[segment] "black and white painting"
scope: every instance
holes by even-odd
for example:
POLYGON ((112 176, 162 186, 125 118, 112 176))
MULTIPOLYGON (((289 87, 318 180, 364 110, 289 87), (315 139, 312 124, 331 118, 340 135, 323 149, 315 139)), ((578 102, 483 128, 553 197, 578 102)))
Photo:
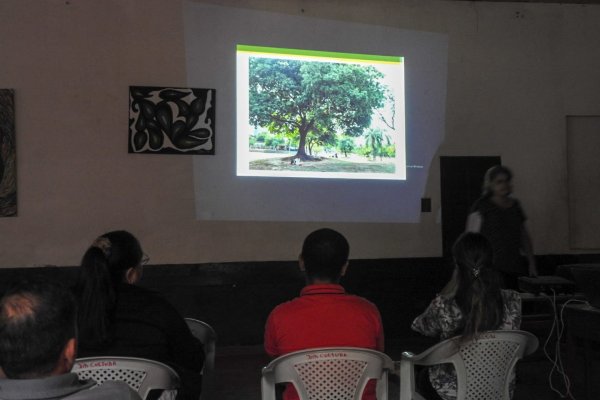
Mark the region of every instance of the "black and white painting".
POLYGON ((14 90, 10 89, 0 89, 0 217, 9 217, 17 215, 16 155, 15 126, 14 90))
POLYGON ((129 153, 185 154, 214 155, 215 151, 215 89, 160 87, 131 86, 129 92, 129 153))

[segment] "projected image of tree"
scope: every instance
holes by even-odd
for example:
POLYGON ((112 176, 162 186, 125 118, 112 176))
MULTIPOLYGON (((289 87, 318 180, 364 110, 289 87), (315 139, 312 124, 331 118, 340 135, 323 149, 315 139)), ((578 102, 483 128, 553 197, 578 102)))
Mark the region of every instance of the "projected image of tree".
POLYGON ((299 59, 271 56, 251 56, 247 60, 247 131, 247 149, 248 169, 252 171, 310 171, 328 173, 346 173, 395 174, 397 167, 396 153, 398 141, 402 139, 396 129, 396 99, 383 66, 379 67, 376 62, 328 61, 299 59))

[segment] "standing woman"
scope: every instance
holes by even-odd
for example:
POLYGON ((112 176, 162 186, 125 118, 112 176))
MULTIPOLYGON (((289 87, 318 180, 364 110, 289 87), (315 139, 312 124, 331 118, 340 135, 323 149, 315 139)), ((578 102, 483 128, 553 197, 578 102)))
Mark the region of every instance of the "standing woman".
MULTIPOLYGON (((462 343, 478 337, 481 332, 491 330, 510 330, 519 329, 521 321, 521 297, 516 291, 501 289, 498 273, 492 266, 492 249, 488 240, 479 233, 465 233, 458 238, 452 249, 454 258, 455 266, 452 278, 439 295, 434 298, 426 310, 412 322, 412 329, 426 336, 438 338, 444 340, 454 336, 462 335, 462 343)), ((439 364, 429 368, 428 379, 419 379, 419 390, 429 399, 440 397, 445 400, 455 400, 457 387, 456 374, 453 364, 439 364)))
POLYGON ((143 266, 148 261, 138 241, 131 233, 124 231, 113 231, 98 237, 84 255, 82 259, 75 291, 79 304, 78 321, 79 357, 100 356, 125 356, 152 359, 172 366, 182 378, 182 388, 178 393, 177 399, 198 398, 201 391, 201 370, 204 360, 202 344, 191 333, 185 321, 175 308, 157 293, 135 285, 141 279, 143 266))
POLYGON ((512 190, 512 173, 507 167, 497 165, 491 168, 485 173, 483 188, 483 194, 473 205, 467 220, 466 231, 471 232, 480 232, 491 242, 494 254, 493 259, 494 266, 501 274, 506 288, 517 289, 517 278, 524 275, 537 276, 537 268, 532 248, 531 239, 525 225, 526 216, 518 200, 511 196, 512 190), (521 254, 526 256, 528 264, 528 270, 524 265, 521 254))

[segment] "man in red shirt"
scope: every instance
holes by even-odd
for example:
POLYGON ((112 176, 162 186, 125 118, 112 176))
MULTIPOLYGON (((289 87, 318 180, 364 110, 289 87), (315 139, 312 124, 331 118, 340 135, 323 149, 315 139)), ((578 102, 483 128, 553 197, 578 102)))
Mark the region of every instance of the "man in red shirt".
MULTIPOLYGON (((338 281, 344 275, 348 266, 349 244, 342 234, 330 229, 321 229, 313 232, 305 239, 299 259, 300 269, 305 272, 307 283, 299 297, 278 306, 272 311, 266 323, 264 343, 266 352, 274 358, 292 352, 310 348, 336 346, 358 347, 384 351, 384 333, 379 312, 375 305, 363 298, 347 294, 338 281)), ((370 381, 363 394, 363 400, 375 400, 375 381, 370 381)), ((298 396, 293 386, 289 384, 284 393, 284 400, 296 400, 298 396)))

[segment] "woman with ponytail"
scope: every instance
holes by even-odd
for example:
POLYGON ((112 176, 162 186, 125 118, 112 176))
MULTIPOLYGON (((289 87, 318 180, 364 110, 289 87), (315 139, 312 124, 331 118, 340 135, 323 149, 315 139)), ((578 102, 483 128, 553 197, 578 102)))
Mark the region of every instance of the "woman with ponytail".
POLYGON ((201 387, 201 377, 200 372, 204 359, 203 344, 193 337, 185 321, 175 308, 157 293, 135 285, 142 277, 143 265, 148 261, 138 241, 131 233, 124 231, 112 231, 97 238, 83 256, 75 289, 79 304, 78 319, 79 357, 96 356, 125 356, 152 359, 168 364, 176 370, 182 379, 183 386, 178 394, 177 399, 199 398, 201 387))
MULTIPOLYGON (((501 289, 499 273, 492 265, 493 251, 490 243, 483 235, 476 233, 466 233, 458 238, 453 247, 454 262, 455 266, 452 278, 439 295, 435 297, 423 314, 417 317, 412 324, 412 329, 424 335, 444 340, 454 336, 461 336, 461 343, 477 338, 480 333, 488 330, 511 329, 519 329, 521 320, 521 299, 518 293, 512 290, 501 289)), ((454 400, 456 396, 456 375, 452 364, 441 364, 429 368, 429 382, 435 391, 423 394, 434 400, 436 394, 444 400, 454 400)), ((421 389, 427 392, 427 388, 423 387, 425 382, 421 381, 421 389)))

